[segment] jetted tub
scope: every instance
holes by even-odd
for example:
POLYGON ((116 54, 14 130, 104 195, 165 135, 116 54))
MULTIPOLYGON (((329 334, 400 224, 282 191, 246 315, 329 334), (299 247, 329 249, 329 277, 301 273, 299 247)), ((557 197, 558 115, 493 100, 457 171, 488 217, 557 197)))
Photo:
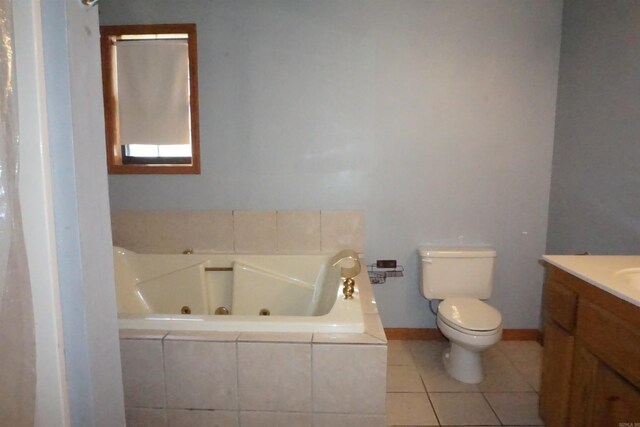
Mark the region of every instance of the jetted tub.
POLYGON ((364 319, 359 290, 362 285, 371 287, 365 270, 355 278, 356 290, 352 299, 343 299, 339 266, 330 266, 331 255, 264 255, 242 254, 200 254, 180 255, 140 254, 114 246, 114 257, 119 325, 120 329, 131 329, 231 331, 313 332, 364 332, 364 319), (215 314, 226 310, 230 315, 215 314))

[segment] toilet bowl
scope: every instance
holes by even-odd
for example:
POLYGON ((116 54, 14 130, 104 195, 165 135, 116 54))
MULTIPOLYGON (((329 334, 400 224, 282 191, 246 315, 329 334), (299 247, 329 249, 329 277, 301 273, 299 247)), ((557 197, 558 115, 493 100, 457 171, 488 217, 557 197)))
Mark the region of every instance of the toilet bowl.
POLYGON ((481 382, 484 377, 481 356, 481 352, 489 348, 500 341, 502 333, 502 321, 500 313, 494 308, 478 299, 472 298, 450 298, 442 301, 438 309, 437 325, 441 332, 450 342, 450 346, 443 354, 443 360, 445 368, 449 375, 461 382, 473 384, 481 382))

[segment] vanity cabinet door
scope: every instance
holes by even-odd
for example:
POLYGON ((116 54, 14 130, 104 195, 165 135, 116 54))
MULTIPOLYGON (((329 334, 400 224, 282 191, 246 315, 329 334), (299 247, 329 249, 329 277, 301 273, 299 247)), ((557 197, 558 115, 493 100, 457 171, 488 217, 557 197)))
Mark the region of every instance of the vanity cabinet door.
POLYGON ((542 377, 541 381, 540 414, 548 427, 567 427, 573 357, 574 343, 574 337, 554 322, 547 322, 544 328, 544 347, 542 377))
POLYGON ((593 399, 594 395, 593 390, 598 386, 596 382, 597 378, 600 361, 593 355, 579 341, 575 346, 574 351, 575 355, 573 363, 571 390, 570 416, 568 425, 571 427, 585 427, 593 425, 593 399))
POLYGON ((579 305, 576 338, 584 344, 594 356, 621 374, 637 387, 640 387, 640 331, 637 324, 623 319, 618 316, 614 312, 608 311, 601 306, 581 298, 579 305))
POLYGON ((605 365, 600 363, 598 368, 598 372, 596 382, 598 386, 594 388, 593 405, 593 417, 591 425, 600 427, 609 426, 616 427, 629 425, 633 426, 640 422, 640 391, 605 365))
POLYGON ((572 387, 570 427, 608 427, 633 426, 640 422, 640 390, 626 380, 592 354, 583 344, 578 344, 575 349, 576 354, 573 367, 574 375, 572 387))

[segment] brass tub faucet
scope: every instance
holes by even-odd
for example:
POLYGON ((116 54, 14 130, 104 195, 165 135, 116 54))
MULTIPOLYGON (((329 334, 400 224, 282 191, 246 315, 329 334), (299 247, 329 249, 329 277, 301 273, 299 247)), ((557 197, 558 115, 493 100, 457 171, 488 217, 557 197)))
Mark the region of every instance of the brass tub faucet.
POLYGON ((336 254, 330 261, 332 266, 336 266, 344 261, 351 261, 353 265, 350 267, 341 267, 341 277, 343 280, 343 294, 345 299, 349 299, 353 297, 355 283, 353 279, 355 277, 360 273, 361 269, 360 261, 357 253, 350 249, 345 249, 336 254))

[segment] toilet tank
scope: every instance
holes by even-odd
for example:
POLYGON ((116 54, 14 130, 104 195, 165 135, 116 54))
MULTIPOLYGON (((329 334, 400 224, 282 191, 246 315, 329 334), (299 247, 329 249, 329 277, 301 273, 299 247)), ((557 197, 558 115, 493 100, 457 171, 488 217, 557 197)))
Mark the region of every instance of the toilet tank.
POLYGON ((421 260, 421 273, 420 290, 423 296, 428 299, 442 299, 456 297, 469 297, 481 299, 488 299, 492 294, 494 263, 497 252, 493 249, 486 247, 422 247, 418 250, 421 260))

